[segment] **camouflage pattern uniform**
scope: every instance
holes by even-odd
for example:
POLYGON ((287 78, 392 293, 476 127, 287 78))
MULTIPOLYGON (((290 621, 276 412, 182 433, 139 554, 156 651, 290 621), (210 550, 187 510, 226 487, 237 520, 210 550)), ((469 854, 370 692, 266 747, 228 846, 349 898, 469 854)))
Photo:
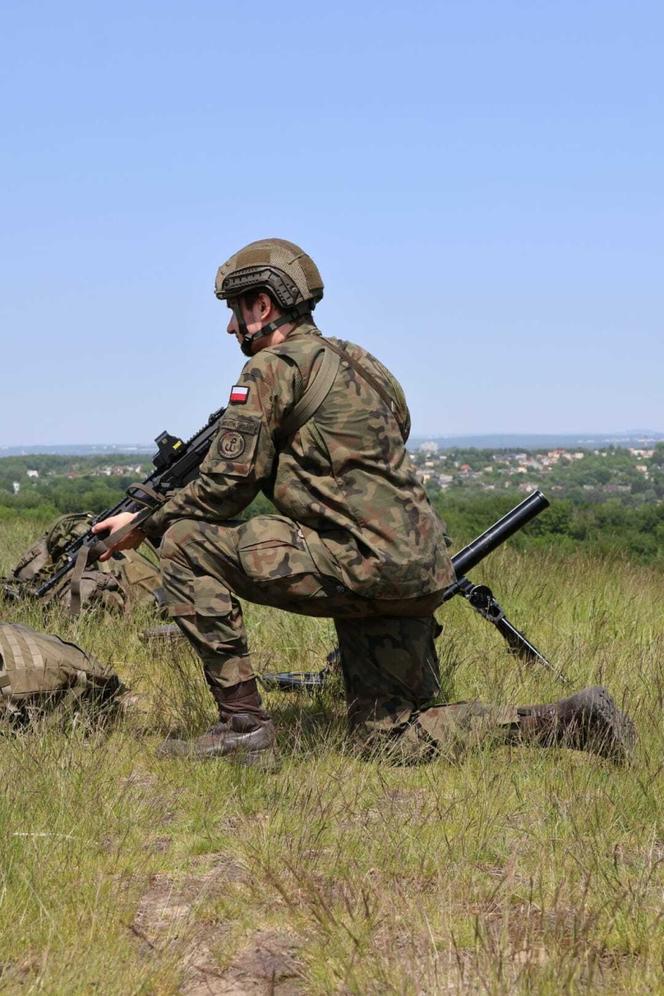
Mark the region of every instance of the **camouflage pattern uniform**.
POLYGON ((439 671, 434 639, 438 632, 433 613, 455 575, 446 550, 444 527, 432 509, 404 447, 411 423, 402 388, 381 362, 356 345, 324 339, 310 319, 325 290, 313 259, 293 242, 271 238, 251 243, 229 258, 217 271, 214 294, 231 308, 241 351, 249 357, 198 477, 164 504, 144 528, 152 538, 163 536, 160 554, 168 610, 201 656, 209 686, 219 706, 219 723, 193 741, 167 740, 158 751, 160 756, 230 757, 245 765, 276 762, 274 725, 261 706, 238 597, 307 615, 333 617, 338 635, 351 725, 368 744, 406 761, 427 759, 440 749, 453 753, 492 734, 511 742, 560 743, 624 758, 634 730, 603 688, 588 689, 559 703, 502 710, 473 702, 427 707, 439 689, 439 671), (261 490, 272 499, 279 514, 254 518, 244 524, 233 520, 261 490), (265 294, 278 306, 269 322, 256 321, 256 313, 266 316, 265 294), (288 324, 287 338, 272 334, 288 324), (257 344, 268 336, 273 344, 261 349, 257 344))
POLYGON ((401 729, 414 710, 432 700, 439 687, 433 612, 454 575, 447 551, 444 526, 432 508, 405 448, 410 418, 399 383, 380 362, 359 346, 333 339, 377 379, 396 403, 390 408, 367 380, 343 359, 332 388, 315 415, 288 439, 282 433, 284 421, 320 364, 326 341, 310 320, 299 323, 283 343, 259 351, 246 363, 199 477, 173 496, 151 519, 146 531, 153 537, 163 534, 160 556, 168 609, 199 653, 212 692, 249 679, 255 674, 238 597, 305 615, 333 617, 338 634, 352 724, 401 729), (240 523, 233 519, 261 491, 270 496, 279 513, 240 523))

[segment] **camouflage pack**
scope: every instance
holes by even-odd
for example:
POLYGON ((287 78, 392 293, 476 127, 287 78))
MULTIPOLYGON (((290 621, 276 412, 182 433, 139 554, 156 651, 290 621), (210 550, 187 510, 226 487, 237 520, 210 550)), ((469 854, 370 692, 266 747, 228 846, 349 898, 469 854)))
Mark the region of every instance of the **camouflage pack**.
MULTIPOLYGON (((110 560, 85 570, 80 582, 80 608, 100 608, 115 613, 121 613, 138 604, 158 604, 161 581, 159 569, 148 557, 138 551, 128 550, 117 554, 110 560)), ((94 518, 91 513, 76 513, 61 516, 51 526, 22 556, 7 580, 8 588, 14 586, 18 594, 46 579, 54 572, 66 547, 88 530, 94 518)), ((71 575, 67 575, 44 598, 44 604, 60 604, 71 612, 71 575)))
POLYGON ((41 633, 20 624, 0 623, 0 718, 19 725, 59 705, 70 703, 108 708, 125 689, 116 674, 100 664, 75 644, 67 642, 54 635, 41 633))

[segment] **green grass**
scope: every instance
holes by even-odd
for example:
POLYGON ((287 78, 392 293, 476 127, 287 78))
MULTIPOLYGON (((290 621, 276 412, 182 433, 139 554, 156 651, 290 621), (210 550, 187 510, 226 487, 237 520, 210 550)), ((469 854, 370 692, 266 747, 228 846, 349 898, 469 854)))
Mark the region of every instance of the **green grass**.
MULTIPOLYGON (((664 829, 663 824, 664 575, 643 567, 539 550, 529 556, 503 548, 475 576, 492 584, 516 624, 580 685, 604 682, 635 718, 641 738, 631 767, 620 768, 573 751, 526 748, 479 749, 453 765, 440 761, 421 768, 401 768, 360 761, 347 748, 339 689, 314 698, 273 694, 268 699, 279 728, 283 767, 275 776, 237 769, 222 762, 157 761, 153 750, 168 730, 199 731, 213 716, 196 662, 183 646, 148 648, 138 638, 148 616, 109 624, 95 618, 46 620, 38 608, 5 605, 3 618, 54 630, 114 664, 124 679, 147 697, 148 715, 94 736, 54 724, 0 741, 0 992, 68 993, 446 993, 664 993, 664 829)), ((446 629, 439 646, 448 695, 507 703, 552 700, 561 694, 553 678, 510 658, 495 631, 458 600, 438 613, 446 629)), ((266 670, 316 667, 332 644, 332 624, 247 606, 247 621, 253 646, 266 670)), ((32 539, 27 527, 0 521, 1 572, 32 539)))

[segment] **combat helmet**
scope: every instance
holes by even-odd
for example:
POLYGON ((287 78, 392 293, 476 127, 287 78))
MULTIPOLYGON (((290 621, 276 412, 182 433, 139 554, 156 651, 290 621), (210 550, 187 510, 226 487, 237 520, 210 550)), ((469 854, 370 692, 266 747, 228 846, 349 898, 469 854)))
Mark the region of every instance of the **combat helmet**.
POLYGON ((251 345, 257 339, 267 335, 282 325, 295 321, 310 314, 323 296, 324 286, 319 270, 310 256, 294 243, 276 238, 270 238, 251 243, 234 254, 218 269, 215 282, 215 293, 217 298, 228 301, 234 311, 242 339, 242 351, 247 355, 251 355, 251 345), (236 299, 245 293, 263 290, 270 294, 284 314, 280 318, 267 324, 255 333, 249 334, 236 299))

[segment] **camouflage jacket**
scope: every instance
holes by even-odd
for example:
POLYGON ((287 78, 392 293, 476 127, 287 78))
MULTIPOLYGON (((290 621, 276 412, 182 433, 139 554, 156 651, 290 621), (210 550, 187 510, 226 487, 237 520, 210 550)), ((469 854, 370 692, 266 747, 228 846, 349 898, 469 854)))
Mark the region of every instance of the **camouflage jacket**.
MULTIPOLYGON (((374 388, 347 363, 342 362, 331 390, 316 413, 289 439, 280 438, 280 425, 302 395, 322 356, 325 341, 316 327, 307 323, 297 326, 284 343, 259 351, 244 367, 198 478, 179 491, 152 516, 146 531, 156 537, 178 518, 227 521, 244 509, 260 490, 269 496, 280 513, 298 522, 320 572, 336 578, 353 592, 369 598, 388 599, 409 598, 437 591, 451 582, 454 574, 446 550, 444 529, 415 474, 398 421, 374 388)), ((369 353, 354 344, 332 340, 343 347, 394 397, 409 426, 408 412, 401 387, 387 369, 369 353)))

